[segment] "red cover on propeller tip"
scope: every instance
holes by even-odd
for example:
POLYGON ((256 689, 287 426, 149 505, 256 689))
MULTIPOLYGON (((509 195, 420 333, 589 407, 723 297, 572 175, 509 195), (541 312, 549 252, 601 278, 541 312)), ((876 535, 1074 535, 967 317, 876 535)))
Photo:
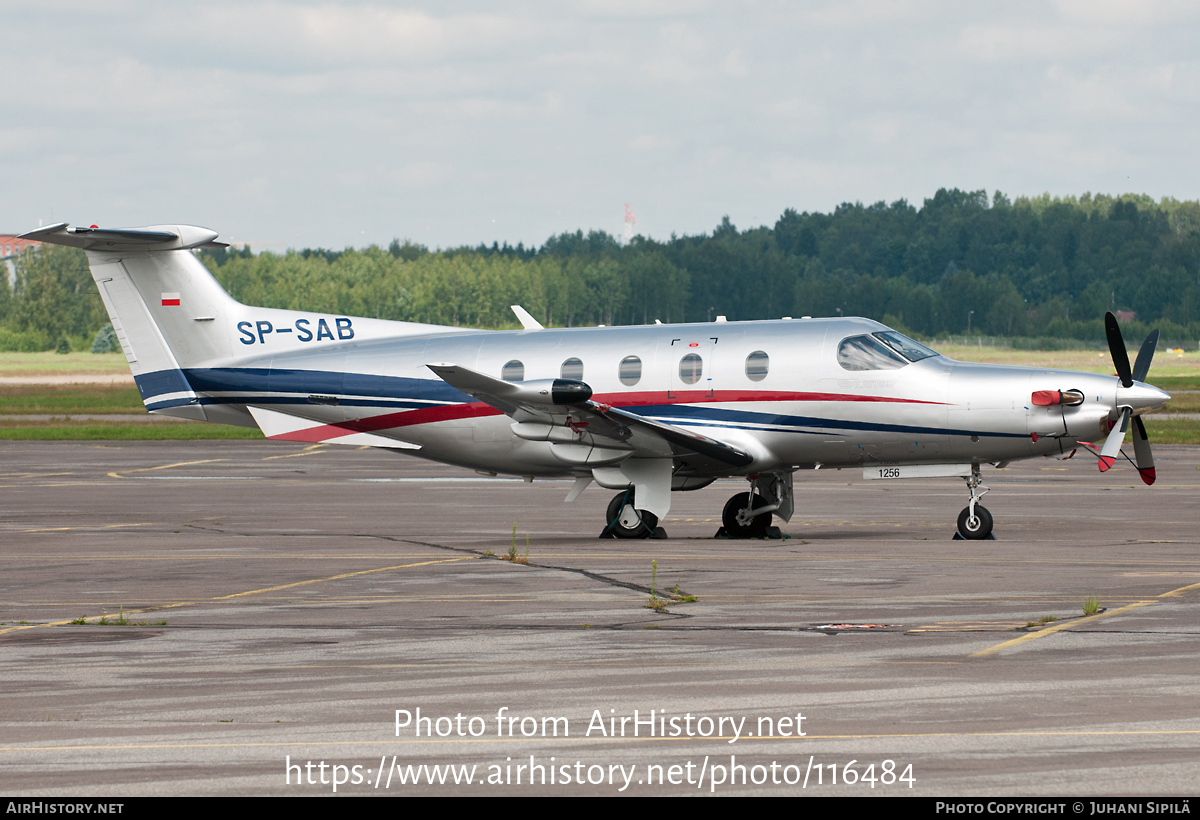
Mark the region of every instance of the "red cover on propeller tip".
POLYGON ((1105 472, 1113 466, 1115 462, 1115 457, 1110 457, 1100 456, 1098 464, 1100 472, 1105 472))
POLYGON ((1156 480, 1156 472, 1154 467, 1148 468, 1138 468, 1138 471, 1144 483, 1151 486, 1156 480))

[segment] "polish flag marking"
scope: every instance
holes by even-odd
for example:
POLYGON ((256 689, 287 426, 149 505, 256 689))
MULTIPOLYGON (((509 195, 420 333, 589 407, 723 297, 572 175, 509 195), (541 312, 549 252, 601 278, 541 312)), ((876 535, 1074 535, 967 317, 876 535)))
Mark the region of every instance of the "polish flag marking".
POLYGON ((180 299, 180 293, 164 293, 162 295, 162 306, 178 306, 181 304, 180 299))

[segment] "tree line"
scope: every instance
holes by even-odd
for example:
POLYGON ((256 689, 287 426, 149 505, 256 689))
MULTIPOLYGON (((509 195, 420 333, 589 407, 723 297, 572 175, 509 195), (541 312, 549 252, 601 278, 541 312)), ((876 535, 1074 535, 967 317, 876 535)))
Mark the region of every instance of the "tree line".
MULTIPOLYGON (((509 305, 521 304, 547 326, 617 325, 710 320, 720 314, 738 320, 804 316, 865 315, 922 338, 965 333, 1037 339, 1104 340, 1102 314, 1109 309, 1137 314, 1126 334, 1133 337, 1159 326, 1165 339, 1192 344, 1200 337, 1200 202, 1134 195, 1009 198, 1000 192, 941 190, 918 207, 906 201, 844 204, 829 213, 785 211, 774 225, 740 230, 726 217, 711 233, 657 240, 638 236, 625 245, 603 231, 563 233, 536 247, 494 244, 433 250, 408 241, 341 251, 314 249, 253 255, 248 249, 204 250, 198 255, 233 297, 247 304, 480 328, 517 327, 509 305)), ((81 251, 44 245, 17 257, 15 285, 0 281, 0 348, 47 349, 63 342, 83 348, 107 321, 81 251)))

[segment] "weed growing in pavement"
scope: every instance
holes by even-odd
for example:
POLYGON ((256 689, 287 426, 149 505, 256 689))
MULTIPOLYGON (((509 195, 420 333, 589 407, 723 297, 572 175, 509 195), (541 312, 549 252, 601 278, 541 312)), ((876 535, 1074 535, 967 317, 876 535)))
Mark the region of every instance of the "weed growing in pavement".
POLYGON ((1100 608, 1097 598, 1094 596, 1089 596, 1083 604, 1083 614, 1086 616, 1091 616, 1097 614, 1100 608))
POLYGON ((657 567, 657 561, 652 559, 652 573, 649 602, 644 606, 659 613, 665 613, 668 602, 658 597, 656 589, 657 567))
POLYGON ((1027 622, 1024 628, 1028 629, 1045 625, 1045 624, 1059 620, 1059 618, 1055 616, 1045 616, 1036 621, 1031 621, 1027 622))
POLYGON ((695 602, 697 598, 680 590, 678 582, 673 589, 668 592, 676 602, 695 602))

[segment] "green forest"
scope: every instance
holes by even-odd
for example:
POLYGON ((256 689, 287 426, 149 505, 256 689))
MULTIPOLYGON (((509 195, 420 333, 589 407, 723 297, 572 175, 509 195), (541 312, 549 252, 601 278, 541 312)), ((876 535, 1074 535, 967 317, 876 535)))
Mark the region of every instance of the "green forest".
MULTIPOLYGON (((1069 343, 1104 343, 1103 316, 1108 309, 1137 315, 1123 324, 1131 341, 1158 326, 1165 342, 1193 347, 1200 338, 1200 202, 1137 195, 1009 198, 1000 192, 941 190, 918 207, 906 201, 844 204, 829 213, 785 211, 773 225, 741 230, 726 218, 710 233, 659 240, 635 237, 628 245, 601 231, 559 234, 538 247, 495 245, 432 250, 405 240, 386 247, 253 254, 250 249, 201 251, 199 256, 233 297, 247 304, 480 328, 518 327, 509 305, 521 304, 547 326, 617 325, 705 321, 724 314, 730 321, 799 316, 868 316, 922 339, 970 335, 1006 337, 1019 346, 1054 347, 1069 343)), ((0 350, 90 349, 108 322, 80 250, 44 245, 15 258, 15 284, 0 276, 0 350)))

